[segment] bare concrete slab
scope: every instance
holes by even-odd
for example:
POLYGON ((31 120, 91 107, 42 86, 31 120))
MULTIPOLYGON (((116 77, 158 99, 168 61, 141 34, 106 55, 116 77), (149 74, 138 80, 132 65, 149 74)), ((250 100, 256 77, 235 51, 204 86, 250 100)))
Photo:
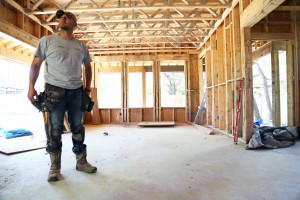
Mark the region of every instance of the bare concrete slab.
POLYGON ((45 148, 46 142, 47 141, 42 141, 34 139, 33 138, 32 136, 26 136, 17 138, 9 139, 4 139, 0 140, 0 153, 7 155, 11 155, 13 154, 25 152, 40 149, 45 148))
POLYGON ((300 161, 299 157, 300 147, 299 142, 289 148, 269 150, 245 150, 246 145, 242 143, 234 145, 231 138, 220 134, 212 135, 205 134, 193 126, 186 125, 161 128, 154 127, 150 129, 137 127, 136 125, 123 126, 119 125, 86 126, 86 141, 89 161, 98 167, 98 172, 94 174, 86 174, 75 170, 75 157, 72 151, 71 133, 63 135, 63 142, 61 180, 53 183, 47 183, 47 176, 49 168, 49 156, 44 149, 8 156, 0 154, 0 200, 7 200, 69 200, 181 200, 300 200, 300 161), (105 131, 109 135, 103 135, 105 131))

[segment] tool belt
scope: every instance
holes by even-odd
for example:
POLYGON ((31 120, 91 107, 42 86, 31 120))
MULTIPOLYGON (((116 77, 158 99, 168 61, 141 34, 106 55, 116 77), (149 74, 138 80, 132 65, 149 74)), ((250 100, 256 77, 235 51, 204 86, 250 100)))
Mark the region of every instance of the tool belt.
POLYGON ((81 111, 85 112, 83 111, 91 112, 93 108, 94 104, 94 103, 90 97, 88 93, 84 92, 83 93, 81 108, 81 111))
POLYGON ((52 111, 62 98, 63 97, 65 93, 65 89, 64 89, 60 87, 56 86, 46 83, 45 86, 45 91, 40 93, 38 96, 37 101, 32 104, 40 111, 43 112, 47 112, 52 111))

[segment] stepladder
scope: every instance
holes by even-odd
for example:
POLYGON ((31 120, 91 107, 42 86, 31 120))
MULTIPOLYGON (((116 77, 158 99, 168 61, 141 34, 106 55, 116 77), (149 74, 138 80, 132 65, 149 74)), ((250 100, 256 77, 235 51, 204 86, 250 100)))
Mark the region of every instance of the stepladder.
POLYGON ((239 126, 240 120, 241 104, 243 92, 244 83, 244 79, 242 79, 240 80, 239 91, 237 104, 236 113, 236 118, 235 122, 234 133, 233 132, 234 139, 233 143, 237 145, 238 137, 239 126))

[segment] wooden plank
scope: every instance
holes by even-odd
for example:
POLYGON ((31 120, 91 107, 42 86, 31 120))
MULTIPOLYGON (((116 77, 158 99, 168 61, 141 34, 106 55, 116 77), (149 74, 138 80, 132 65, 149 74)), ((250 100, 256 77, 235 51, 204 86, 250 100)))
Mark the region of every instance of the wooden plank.
POLYGON ((221 24, 219 28, 217 30, 217 39, 218 43, 217 48, 218 68, 218 84, 223 83, 225 83, 225 74, 226 76, 225 69, 224 59, 225 57, 225 46, 226 38, 224 36, 224 24, 221 24))
POLYGON ((47 24, 43 24, 40 19, 33 15, 28 15, 26 12, 25 8, 24 8, 16 2, 13 0, 6 0, 7 4, 8 3, 19 11, 21 12, 34 21, 47 29, 53 33, 53 29, 49 26, 47 24))
POLYGON ((217 34, 216 33, 212 35, 211 40, 211 52, 212 64, 211 68, 212 74, 212 112, 211 110, 212 118, 212 126, 215 127, 219 127, 219 106, 218 101, 219 95, 218 86, 219 82, 218 71, 219 73, 218 66, 218 52, 217 48, 218 48, 217 34))
POLYGON ((300 11, 300 6, 278 6, 276 9, 276 11, 300 11))
POLYGON ((233 134, 233 128, 234 116, 233 111, 234 105, 233 98, 234 100, 233 95, 233 86, 232 88, 233 83, 231 82, 229 82, 227 86, 227 106, 226 110, 227 114, 227 123, 226 125, 227 129, 227 133, 229 134, 233 134))
POLYGON ((255 32, 251 33, 251 39, 254 40, 266 40, 270 41, 283 40, 290 40, 294 39, 294 37, 292 33, 272 33, 255 32))
POLYGON ((225 111, 226 107, 226 100, 227 102, 226 94, 227 90, 226 92, 226 85, 221 85, 223 86, 219 86, 219 94, 220 92, 219 97, 219 122, 220 120, 219 128, 222 130, 226 130, 226 120, 227 116, 225 111))
POLYGON ((242 66, 243 72, 245 79, 244 84, 244 88, 242 100, 242 108, 240 122, 243 124, 240 124, 241 129, 240 127, 239 135, 242 134, 242 137, 244 141, 249 142, 250 138, 252 137, 253 125, 253 85, 252 64, 252 59, 251 54, 252 56, 251 34, 250 28, 243 28, 245 29, 241 32, 242 52, 242 66))
MULTIPOLYGON (((287 97, 288 103, 287 101, 288 109, 288 126, 294 126, 294 104, 294 85, 293 66, 293 50, 292 41, 288 41, 287 44, 286 58, 287 66, 287 97)), ((298 114, 299 116, 299 113, 298 114)))
POLYGON ((190 74, 191 72, 190 61, 185 61, 185 80, 186 96, 186 121, 190 121, 192 120, 191 117, 191 89, 190 91, 191 87, 191 82, 190 78, 191 74, 190 74))
POLYGON ((213 119, 213 127, 215 128, 219 128, 220 126, 220 122, 219 118, 220 120, 219 105, 220 107, 219 102, 219 96, 220 90, 219 92, 219 88, 218 86, 213 88, 213 108, 212 112, 213 114, 212 113, 213 119))
POLYGON ((128 109, 129 117, 128 122, 139 122, 143 120, 141 118, 142 114, 142 113, 140 108, 130 108, 128 109))
POLYGON ((241 22, 241 28, 250 27, 251 27, 254 25, 266 16, 275 9, 286 0, 253 0, 243 11, 241 14, 240 18, 241 22))
MULTIPOLYGON (((224 24, 222 24, 217 30, 217 65, 218 73, 217 71, 218 84, 225 84, 225 75, 226 75, 224 67, 224 60, 225 54, 224 49, 225 51, 224 44, 225 40, 224 39, 224 24)), ((225 130, 226 124, 225 105, 226 107, 226 95, 225 86, 218 86, 218 99, 217 103, 218 107, 218 116, 219 127, 221 130, 225 130)))
POLYGON ((198 70, 199 70, 197 57, 191 57, 190 62, 190 89, 191 105, 190 103, 191 111, 191 120, 192 122, 195 118, 198 110, 199 102, 199 74, 198 70))
POLYGON ((217 67, 218 63, 218 59, 217 54, 218 56, 217 47, 217 38, 216 34, 213 34, 211 37, 211 57, 212 59, 211 64, 212 62, 211 69, 212 81, 212 85, 217 85, 219 83, 218 80, 218 65, 217 67))
POLYGON ((207 50, 206 52, 205 59, 205 63, 206 61, 205 65, 206 79, 206 83, 207 87, 212 86, 212 69, 211 60, 212 62, 211 54, 211 50, 207 50))
POLYGON ((213 105, 212 102, 213 93, 212 90, 213 92, 212 88, 207 88, 206 94, 207 96, 206 106, 207 110, 206 108, 207 113, 206 111, 207 117, 207 125, 212 125, 212 118, 213 120, 212 113, 213 113, 212 106, 213 105))
POLYGON ((177 122, 186 122, 185 117, 185 108, 174 108, 174 121, 177 122))
POLYGON ((32 56, 31 56, 28 54, 17 53, 17 52, 11 49, 1 46, 0 47, 0 56, 13 60, 19 62, 23 63, 29 66, 31 64, 32 60, 32 56))
MULTIPOLYGON (((225 33, 224 31, 225 37, 225 50, 226 58, 225 56, 226 61, 225 64, 226 76, 225 80, 227 81, 232 79, 232 46, 232 33, 231 35, 232 29, 232 25, 231 21, 228 21, 229 25, 228 28, 225 28, 225 33)), ((229 20, 231 20, 231 18, 227 19, 229 20)), ((231 14, 230 17, 232 16, 231 14)))
POLYGON ((137 126, 144 127, 168 127, 177 125, 174 123, 176 122, 170 121, 163 121, 159 122, 141 122, 137 124, 137 126))
POLYGON ((252 52, 252 57, 253 61, 254 61, 264 56, 265 55, 269 54, 272 50, 272 44, 273 43, 269 42, 268 43, 264 45, 252 52))
POLYGON ((143 65, 142 70, 142 103, 143 107, 146 107, 146 69, 143 65))
POLYGON ((0 20, 0 32, 2 32, 14 38, 23 42, 29 46, 29 45, 34 48, 37 46, 39 39, 33 36, 17 27, 6 22, 1 19, 0 20))
POLYGON ((143 112, 142 121, 153 121, 153 108, 143 108, 143 111, 142 114, 143 112))
POLYGON ((102 124, 109 124, 110 122, 110 110, 108 109, 102 109, 104 108, 100 109, 99 110, 101 121, 102 124))
MULTIPOLYGON (((241 37, 240 24, 240 20, 239 9, 237 5, 233 10, 232 14, 233 20, 232 22, 233 26, 232 34, 233 40, 233 68, 234 73, 233 75, 234 79, 240 78, 242 74, 241 71, 241 37)), ((235 88, 235 85, 234 86, 235 88)))
POLYGON ((173 120, 174 111, 173 108, 161 108, 161 121, 169 121, 173 120))
MULTIPOLYGON (((300 12, 294 12, 293 15, 293 21, 295 22, 293 28, 295 37, 294 40, 294 66, 294 77, 295 81, 294 96, 295 101, 294 118, 294 123, 299 125, 300 123, 300 90, 300 66, 299 61, 300 63, 300 55, 299 57, 300 50, 299 52, 300 44, 300 12)), ((298 0, 296 4, 296 5, 300 6, 300 2, 298 0)))
POLYGON ((24 136, 24 137, 9 139, 4 140, 0 142, 0 153, 2 153, 6 155, 10 155, 14 154, 19 153, 45 148, 46 144, 46 141, 37 141, 32 139, 32 137, 28 137, 24 136))
POLYGON ((280 82, 279 73, 280 75, 279 66, 279 51, 273 49, 271 52, 271 59, 272 77, 272 119, 273 125, 278 127, 281 126, 280 117, 280 82))

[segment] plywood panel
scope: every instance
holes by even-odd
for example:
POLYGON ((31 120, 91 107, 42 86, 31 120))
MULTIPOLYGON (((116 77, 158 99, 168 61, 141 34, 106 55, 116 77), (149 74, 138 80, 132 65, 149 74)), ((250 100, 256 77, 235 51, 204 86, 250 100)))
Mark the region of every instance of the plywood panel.
POLYGON ((206 52, 205 59, 206 65, 205 70, 206 72, 207 86, 208 87, 212 86, 212 78, 211 63, 211 50, 207 50, 206 52))
POLYGON ((227 86, 227 107, 226 111, 227 115, 227 122, 226 126, 227 128, 227 132, 228 134, 232 134, 233 132, 233 110, 234 106, 233 108, 234 102, 233 102, 234 100, 233 95, 234 95, 232 87, 232 84, 233 86, 232 82, 229 82, 227 86))
POLYGON ((109 124, 110 122, 110 109, 99 109, 100 114, 101 124, 109 124))
POLYGON ((219 114, 220 112, 219 116, 220 126, 219 128, 222 130, 226 130, 226 118, 227 116, 225 111, 226 107, 226 86, 224 85, 220 86, 219 87, 219 104, 218 102, 219 106, 219 114))
POLYGON ((142 113, 143 111, 142 116, 142 121, 153 121, 154 118, 153 113, 153 108, 143 108, 142 113))
POLYGON ((191 121, 194 121, 195 118, 198 110, 199 102, 199 80, 198 65, 198 61, 197 59, 193 59, 191 60, 190 61, 190 90, 191 106, 190 104, 191 110, 191 121))
POLYGON ((110 117, 111 123, 122 123, 122 114, 121 109, 111 109, 110 113, 110 117))
POLYGON ((13 8, 11 6, 7 6, 10 8, 5 7, 1 2, 0 4, 0 18, 5 20, 14 25, 17 26, 17 17, 16 15, 17 11, 13 8))
POLYGON ((212 101, 213 94, 212 91, 214 91, 210 88, 207 88, 207 100, 206 104, 207 110, 206 115, 207 113, 207 124, 211 126, 212 126, 212 104, 213 106, 212 101))
POLYGON ((217 128, 221 127, 219 125, 219 119, 220 115, 219 110, 219 101, 218 103, 219 97, 219 87, 215 87, 213 90, 213 109, 212 113, 214 114, 212 114, 213 120, 213 127, 217 128))
POLYGON ((174 109, 172 108, 161 108, 161 121, 174 121, 174 109))
POLYGON ((185 122, 185 108, 174 108, 174 121, 177 122, 185 122))
POLYGON ((225 56, 224 47, 224 42, 227 40, 224 37, 224 24, 221 24, 219 28, 217 30, 217 67, 216 67, 218 71, 217 72, 218 83, 224 83, 225 81, 225 76, 226 74, 224 68, 225 70, 224 63, 224 54, 225 56))
POLYGON ((141 122, 142 120, 142 109, 140 108, 130 108, 129 111, 129 122, 141 122))
POLYGON ((232 29, 231 20, 225 30, 225 35, 226 41, 225 45, 226 63, 226 69, 227 75, 226 80, 231 80, 232 78, 232 46, 232 37, 231 33, 232 29))
POLYGON ((234 69, 234 79, 239 78, 242 76, 241 65, 241 39, 240 22, 240 18, 239 9, 237 5, 233 10, 232 14, 233 20, 232 18, 233 28, 233 34, 232 32, 233 40, 233 55, 234 61, 233 65, 234 69))

